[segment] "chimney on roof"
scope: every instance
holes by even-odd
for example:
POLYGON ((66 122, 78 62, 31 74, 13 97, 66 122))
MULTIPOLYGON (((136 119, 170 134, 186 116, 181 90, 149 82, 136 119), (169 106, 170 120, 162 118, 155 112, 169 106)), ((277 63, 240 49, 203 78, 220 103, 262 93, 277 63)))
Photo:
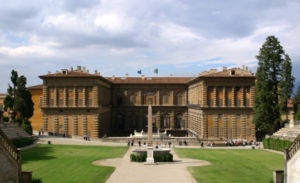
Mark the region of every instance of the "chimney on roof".
POLYGON ((98 72, 99 71, 95 70, 95 74, 98 74, 98 72))
POLYGON ((227 71, 227 67, 223 66, 223 72, 227 71))
POLYGON ((115 75, 112 75, 112 78, 110 79, 115 80, 115 75))
POLYGON ((245 72, 246 68, 245 70, 245 65, 242 65, 242 68, 245 72))
POLYGON ((143 75, 141 75, 142 80, 146 79, 145 78, 145 76, 143 75))
POLYGON ((86 72, 86 67, 83 67, 83 72, 86 72))
POLYGON ((56 73, 59 73, 58 69, 57 71, 56 69, 56 73))
POLYGON ((68 70, 66 69, 62 69, 62 73, 63 75, 67 75, 68 74, 68 70))
POLYGON ((75 71, 81 71, 81 66, 77 66, 77 70, 75 71))
POLYGON ((170 74, 170 77, 173 77, 173 74, 170 74))
POLYGON ((71 67, 70 70, 73 71, 73 67, 71 67))
POLYGON ((51 74, 51 71, 48 71, 48 74, 51 74))
POLYGON ((246 71, 248 71, 248 66, 245 67, 246 71))
POLYGON ((126 79, 130 76, 128 75, 130 74, 126 73, 126 79))

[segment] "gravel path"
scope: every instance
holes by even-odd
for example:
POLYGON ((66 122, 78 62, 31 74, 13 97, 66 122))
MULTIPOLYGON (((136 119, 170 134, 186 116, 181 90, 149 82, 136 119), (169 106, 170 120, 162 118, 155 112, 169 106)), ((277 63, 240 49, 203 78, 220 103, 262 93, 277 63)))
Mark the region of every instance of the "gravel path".
POLYGON ((130 162, 130 155, 133 149, 134 148, 130 148, 127 152, 123 158, 109 159, 99 160, 92 163, 98 165, 111 166, 116 167, 116 169, 107 181, 106 183, 121 183, 119 182, 126 183, 166 183, 170 182, 175 183, 195 183, 197 182, 189 172, 186 167, 195 166, 206 166, 211 164, 207 161, 192 159, 179 158, 173 150, 172 153, 174 158, 174 162, 166 163, 160 163, 153 165, 146 165, 143 163, 130 162))

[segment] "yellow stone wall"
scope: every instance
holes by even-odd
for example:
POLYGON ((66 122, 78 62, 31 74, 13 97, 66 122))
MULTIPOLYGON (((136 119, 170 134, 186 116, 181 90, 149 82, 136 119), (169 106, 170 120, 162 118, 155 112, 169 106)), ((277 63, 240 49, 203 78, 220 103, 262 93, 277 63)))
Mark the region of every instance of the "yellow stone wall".
POLYGON ((40 103, 42 96, 42 89, 31 89, 29 90, 32 96, 32 100, 34 104, 34 109, 33 116, 29 119, 31 123, 33 131, 34 130, 41 130, 43 128, 43 124, 42 113, 40 107, 40 103))

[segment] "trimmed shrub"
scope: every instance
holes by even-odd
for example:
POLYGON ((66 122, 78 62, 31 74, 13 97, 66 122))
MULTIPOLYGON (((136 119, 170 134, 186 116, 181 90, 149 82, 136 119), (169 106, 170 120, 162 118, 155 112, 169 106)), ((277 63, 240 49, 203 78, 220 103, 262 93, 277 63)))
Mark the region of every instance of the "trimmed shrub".
POLYGON ((33 138, 29 137, 27 138, 23 138, 13 139, 12 142, 17 148, 21 148, 22 147, 33 144, 34 140, 33 138))
POLYGON ((22 123, 21 126, 28 134, 32 135, 32 129, 30 121, 26 121, 22 123))
POLYGON ((32 183, 42 183, 42 180, 40 179, 35 179, 35 177, 32 181, 32 183))
POLYGON ((292 142, 288 140, 284 140, 271 138, 266 138, 264 139, 263 140, 263 144, 265 149, 271 149, 279 151, 282 151, 283 152, 285 148, 288 148, 292 143, 292 142))
MULTIPOLYGON (((157 162, 172 162, 173 160, 173 155, 169 153, 170 154, 154 153, 154 161, 157 162)), ((145 162, 147 157, 147 154, 146 153, 142 153, 137 155, 135 154, 131 154, 130 157, 131 161, 134 162, 145 162)))

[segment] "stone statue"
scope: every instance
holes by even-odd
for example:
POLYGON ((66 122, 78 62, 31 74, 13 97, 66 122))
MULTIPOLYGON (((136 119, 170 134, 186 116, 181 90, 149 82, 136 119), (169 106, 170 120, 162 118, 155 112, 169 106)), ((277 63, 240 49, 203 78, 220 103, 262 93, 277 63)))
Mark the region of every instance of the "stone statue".
POLYGON ((294 128, 295 124, 294 115, 294 111, 292 111, 291 114, 291 119, 289 123, 289 128, 294 128))

